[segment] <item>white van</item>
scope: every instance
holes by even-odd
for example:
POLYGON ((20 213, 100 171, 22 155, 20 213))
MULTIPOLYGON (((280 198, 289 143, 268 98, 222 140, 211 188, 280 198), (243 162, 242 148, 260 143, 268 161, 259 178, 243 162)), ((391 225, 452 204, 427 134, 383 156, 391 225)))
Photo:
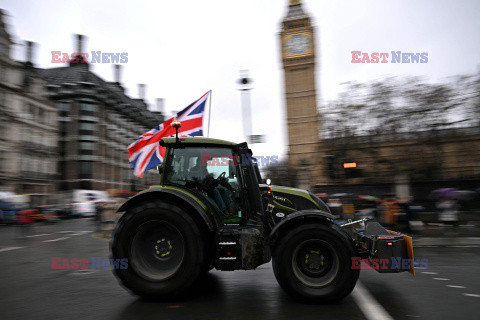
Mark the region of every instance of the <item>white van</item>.
POLYGON ((84 217, 93 216, 96 214, 95 203, 99 201, 107 201, 109 198, 107 191, 91 190, 78 190, 72 190, 71 197, 72 214, 75 216, 84 217))

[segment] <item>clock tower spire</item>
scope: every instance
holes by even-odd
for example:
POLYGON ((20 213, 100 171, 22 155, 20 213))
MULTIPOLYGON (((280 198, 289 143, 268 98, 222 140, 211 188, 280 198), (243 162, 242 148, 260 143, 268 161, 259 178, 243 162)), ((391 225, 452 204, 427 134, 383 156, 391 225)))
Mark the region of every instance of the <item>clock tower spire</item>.
POLYGON ((284 74, 286 110, 288 131, 289 159, 289 165, 301 169, 302 175, 299 180, 302 188, 308 188, 319 182, 312 180, 314 176, 318 177, 318 170, 321 160, 318 155, 319 139, 319 124, 317 110, 317 105, 315 67, 315 42, 314 32, 309 15, 304 11, 301 0, 289 0, 288 12, 282 22, 282 30, 280 34, 282 59, 284 74))

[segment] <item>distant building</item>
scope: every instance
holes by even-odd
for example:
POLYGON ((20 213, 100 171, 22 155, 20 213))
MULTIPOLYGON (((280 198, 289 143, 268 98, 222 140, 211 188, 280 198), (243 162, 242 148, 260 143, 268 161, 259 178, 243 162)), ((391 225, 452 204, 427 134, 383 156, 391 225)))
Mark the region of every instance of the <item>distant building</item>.
MULTIPOLYGON (((127 156, 127 147, 141 135, 164 121, 164 115, 160 112, 149 112, 143 96, 138 99, 133 99, 127 96, 120 80, 120 66, 115 66, 115 82, 107 82, 91 72, 89 63, 70 63, 70 65, 57 68, 38 70, 48 83, 48 97, 54 101, 59 111, 59 168, 60 174, 59 181, 61 190, 84 189, 106 190, 111 189, 129 190, 143 188, 149 185, 159 183, 159 174, 153 170, 148 171, 142 179, 134 178, 127 156)), ((76 52, 83 52, 82 36, 78 35, 78 47, 76 52)), ((144 92, 145 87, 139 86, 140 93, 144 92)))
POLYGON ((13 42, 6 28, 4 20, 4 13, 0 9, 0 189, 23 194, 47 194, 56 191, 57 165, 58 154, 57 141, 58 132, 57 111, 55 106, 48 98, 46 91, 46 84, 32 63, 33 43, 27 41, 27 53, 26 62, 14 61, 10 55, 13 42))
POLYGON ((342 192, 369 194, 395 193, 399 198, 413 195, 417 198, 426 199, 430 191, 438 188, 447 187, 475 190, 480 186, 480 127, 470 127, 432 131, 391 134, 383 134, 324 139, 319 149, 319 154, 325 154, 329 155, 322 168, 324 176, 328 176, 328 184, 318 184, 315 189, 320 192, 331 191, 331 193, 342 192))

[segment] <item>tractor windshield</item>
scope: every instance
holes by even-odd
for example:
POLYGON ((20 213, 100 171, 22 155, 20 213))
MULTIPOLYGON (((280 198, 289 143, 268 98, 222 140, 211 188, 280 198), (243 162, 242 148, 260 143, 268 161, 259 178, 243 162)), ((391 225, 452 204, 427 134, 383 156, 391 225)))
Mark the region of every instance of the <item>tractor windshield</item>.
POLYGON ((222 213, 227 215, 237 214, 239 209, 234 206, 238 201, 236 199, 240 193, 239 172, 239 167, 231 149, 227 148, 204 147, 190 148, 183 148, 171 149, 166 162, 165 171, 165 184, 176 185, 180 185, 190 189, 196 189, 214 201, 222 213))

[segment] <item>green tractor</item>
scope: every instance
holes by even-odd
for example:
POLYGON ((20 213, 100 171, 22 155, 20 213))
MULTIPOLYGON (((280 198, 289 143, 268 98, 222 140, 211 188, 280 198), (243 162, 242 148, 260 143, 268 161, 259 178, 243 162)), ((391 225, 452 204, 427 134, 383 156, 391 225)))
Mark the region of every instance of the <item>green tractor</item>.
POLYGON ((413 259, 413 251, 408 237, 388 231, 376 222, 362 221, 338 222, 319 198, 305 190, 262 184, 256 161, 246 143, 237 144, 221 140, 199 137, 186 138, 163 138, 159 143, 166 148, 164 161, 160 167, 160 185, 151 187, 126 201, 117 211, 124 213, 116 225, 111 242, 112 259, 128 259, 128 269, 113 269, 122 285, 135 294, 146 297, 167 298, 178 297, 187 292, 194 282, 213 268, 224 271, 251 270, 271 261, 276 279, 282 288, 291 296, 301 301, 318 302, 332 302, 340 300, 352 291, 361 272, 352 261, 373 261, 381 259, 385 262, 378 272, 392 272, 409 271, 395 259, 413 259))

